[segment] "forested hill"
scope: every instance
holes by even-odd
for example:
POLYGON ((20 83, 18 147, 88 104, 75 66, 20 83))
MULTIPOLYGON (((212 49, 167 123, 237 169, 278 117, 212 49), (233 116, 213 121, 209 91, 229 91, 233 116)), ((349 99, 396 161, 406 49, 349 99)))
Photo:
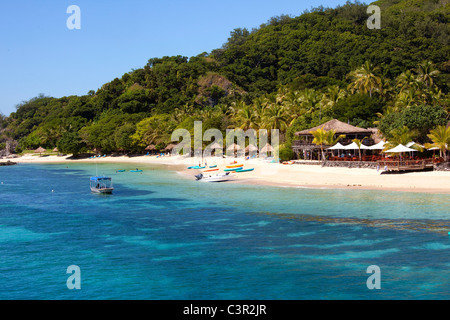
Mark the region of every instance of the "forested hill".
MULTIPOLYGON (((18 143, 17 151, 39 147, 52 148, 56 146, 63 152, 77 153, 96 149, 106 153, 115 151, 140 152, 150 143, 162 148, 170 142, 170 134, 176 128, 192 129, 194 120, 203 120, 205 129, 212 127, 224 130, 229 127, 281 129, 283 143, 290 144, 295 130, 311 127, 331 118, 337 118, 364 127, 377 125, 387 137, 392 130, 408 125, 412 129, 424 130, 448 121, 450 58, 449 31, 450 6, 447 0, 382 0, 372 3, 381 7, 381 29, 370 29, 365 25, 369 16, 366 4, 355 2, 334 8, 316 8, 295 17, 287 16, 274 17, 254 30, 238 28, 232 31, 229 38, 221 48, 189 58, 180 56, 153 58, 142 68, 131 71, 82 96, 55 98, 42 95, 17 105, 17 111, 7 117, 0 115, 0 150, 6 141, 18 143), (422 115, 413 123, 406 119, 411 110, 422 115), (359 77, 365 73, 374 76, 364 83, 359 77)), ((419 132, 420 139, 426 139, 426 133, 419 132)))

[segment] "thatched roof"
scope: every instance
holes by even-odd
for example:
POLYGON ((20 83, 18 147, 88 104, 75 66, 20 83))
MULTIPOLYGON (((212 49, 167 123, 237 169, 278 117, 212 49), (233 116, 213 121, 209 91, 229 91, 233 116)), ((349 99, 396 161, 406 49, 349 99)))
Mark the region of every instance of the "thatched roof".
POLYGON ((380 132, 377 128, 368 128, 366 129, 371 131, 371 136, 375 143, 376 144, 384 140, 380 132))
POLYGON ((174 144, 170 144, 163 150, 167 151, 171 151, 174 147, 175 148, 176 145, 174 144))
POLYGON ((249 145, 245 148, 245 152, 258 151, 258 148, 255 146, 251 144, 249 145))
POLYGON ((209 147, 211 148, 209 149, 223 149, 223 147, 219 144, 217 142, 215 143, 209 147))
POLYGON ((55 147, 53 150, 53 152, 58 152, 58 148, 55 147))
POLYGON ((46 152, 46 149, 45 149, 41 147, 37 148, 35 151, 34 149, 34 153, 41 153, 46 152))
POLYGON ((156 149, 155 145, 151 144, 149 145, 144 149, 147 151, 151 151, 156 150, 156 149))
POLYGON ((238 145, 234 143, 228 147, 227 150, 228 151, 234 151, 241 150, 241 147, 238 145))
POLYGON ((334 119, 325 123, 310 129, 305 130, 298 132, 294 134, 298 136, 303 135, 311 135, 311 131, 315 131, 318 129, 322 128, 326 131, 335 130, 337 135, 338 134, 365 134, 369 135, 372 133, 370 130, 356 127, 346 123, 340 121, 336 119, 334 119))
POLYGON ((274 150, 274 149, 268 142, 261 150, 260 152, 262 153, 273 152, 274 150))

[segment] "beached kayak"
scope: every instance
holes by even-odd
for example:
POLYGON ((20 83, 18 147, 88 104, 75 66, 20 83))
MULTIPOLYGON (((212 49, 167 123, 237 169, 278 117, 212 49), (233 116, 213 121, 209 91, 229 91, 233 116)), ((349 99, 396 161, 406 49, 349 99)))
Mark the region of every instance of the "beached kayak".
POLYGON ((243 167, 243 164, 237 164, 235 165, 231 165, 225 166, 228 168, 234 168, 243 167))

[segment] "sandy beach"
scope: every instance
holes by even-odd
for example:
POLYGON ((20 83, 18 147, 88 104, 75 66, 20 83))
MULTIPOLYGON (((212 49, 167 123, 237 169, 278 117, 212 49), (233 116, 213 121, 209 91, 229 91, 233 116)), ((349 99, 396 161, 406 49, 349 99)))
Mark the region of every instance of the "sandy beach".
MULTIPOLYGON (((450 172, 438 171, 413 172, 398 174, 382 174, 373 169, 353 168, 337 168, 325 167, 315 164, 308 165, 302 164, 287 165, 272 163, 257 159, 250 160, 236 159, 239 163, 244 164, 244 168, 254 168, 254 171, 236 174, 236 178, 232 183, 241 183, 287 187, 332 188, 359 189, 436 193, 450 194, 450 172)), ((166 165, 175 170, 188 179, 194 179, 194 175, 202 170, 186 169, 190 166, 198 165, 199 161, 194 158, 173 157, 167 156, 163 157, 149 156, 127 157, 128 156, 72 160, 67 157, 53 156, 41 157, 34 155, 28 155, 10 160, 19 164, 24 163, 106 163, 129 163, 137 167, 152 164, 166 165)), ((235 159, 216 158, 206 159, 208 166, 217 165, 219 171, 223 171, 229 163, 235 159)), ((1 159, 1 163, 9 160, 1 159)))

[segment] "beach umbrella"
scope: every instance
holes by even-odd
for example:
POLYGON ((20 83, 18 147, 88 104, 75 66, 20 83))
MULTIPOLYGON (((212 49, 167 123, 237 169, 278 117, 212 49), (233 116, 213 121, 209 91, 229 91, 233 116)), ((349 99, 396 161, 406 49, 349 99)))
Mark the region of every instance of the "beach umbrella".
POLYGON ((216 142, 211 145, 206 147, 204 151, 206 152, 204 153, 205 155, 208 151, 211 156, 213 154, 213 150, 215 155, 221 155, 219 154, 223 153, 223 146, 216 142))
POLYGON ((234 143, 228 147, 227 150, 228 151, 236 151, 241 150, 241 147, 238 145, 234 143))
POLYGON ((172 149, 175 148, 176 145, 174 144, 170 144, 163 150, 168 151, 174 150, 172 149))
POLYGON ((342 150, 346 148, 341 144, 338 142, 337 144, 327 149, 328 150, 342 150))
POLYGON ((370 149, 369 147, 363 144, 361 144, 361 147, 357 147, 359 146, 354 142, 351 143, 353 144, 348 145, 343 147, 344 150, 356 150, 360 149, 362 150, 366 150, 370 149))
POLYGON ((386 153, 395 153, 412 152, 417 151, 417 150, 407 147, 401 144, 399 144, 394 148, 384 151, 386 153))
POLYGON ((258 151, 258 148, 255 146, 251 144, 249 144, 245 149, 245 151, 246 153, 254 151, 258 151))
POLYGON ((216 142, 214 144, 210 146, 210 149, 214 150, 217 149, 223 150, 223 147, 219 144, 216 142))
POLYGON ((41 147, 37 148, 35 151, 34 149, 34 153, 39 153, 41 156, 41 153, 46 152, 46 149, 45 149, 41 147))
POLYGON ((383 150, 386 143, 387 142, 381 141, 379 143, 369 147, 370 150, 383 150))
POLYGON ((267 144, 259 151, 262 153, 266 153, 273 152, 274 150, 274 149, 269 143, 265 143, 267 144))

